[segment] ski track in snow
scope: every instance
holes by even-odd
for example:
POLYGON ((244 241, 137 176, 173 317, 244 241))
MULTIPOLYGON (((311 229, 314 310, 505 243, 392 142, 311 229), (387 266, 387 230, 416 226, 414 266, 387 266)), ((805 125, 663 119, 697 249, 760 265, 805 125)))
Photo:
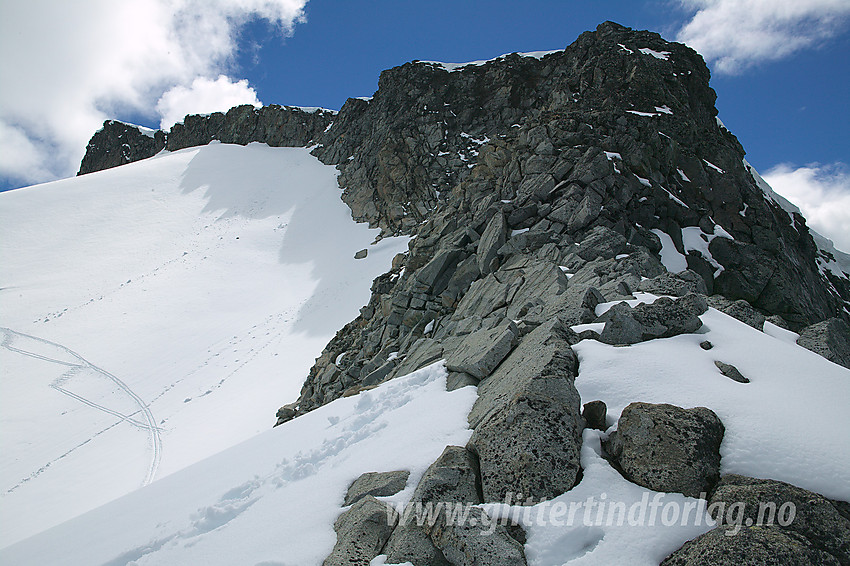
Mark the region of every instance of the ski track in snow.
MULTIPOLYGON (((156 426, 156 421, 147 404, 128 386, 116 376, 90 362, 79 354, 64 346, 48 340, 19 332, 5 327, 0 327, 3 338, 0 346, 12 352, 52 363, 69 367, 69 371, 53 382, 50 387, 91 407, 119 418, 118 422, 95 435, 95 437, 123 422, 148 430, 151 438, 152 458, 143 485, 148 485, 153 481, 161 460, 162 450, 161 429, 156 426), (89 370, 109 380, 130 397, 139 406, 139 411, 130 415, 126 415, 108 408, 60 387, 62 383, 83 370, 89 370), (79 364, 53 358, 12 346, 16 337, 28 339, 59 349, 79 361, 79 364), (131 418, 139 412, 144 415, 144 422, 131 418)), ((57 459, 60 459, 77 448, 89 442, 90 438, 57 459)), ((49 464, 41 469, 36 474, 46 468, 49 464)))

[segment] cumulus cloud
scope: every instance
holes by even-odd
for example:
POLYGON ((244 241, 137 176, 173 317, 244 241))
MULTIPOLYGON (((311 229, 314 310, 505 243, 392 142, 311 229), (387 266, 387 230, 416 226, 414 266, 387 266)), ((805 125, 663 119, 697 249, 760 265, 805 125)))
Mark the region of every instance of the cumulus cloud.
POLYGON ((156 109, 161 117, 160 128, 166 129, 179 122, 188 114, 193 113, 205 114, 220 111, 225 111, 237 105, 250 104, 257 106, 261 106, 255 90, 244 79, 234 82, 224 75, 220 75, 215 81, 202 77, 197 77, 189 87, 180 85, 176 86, 165 92, 156 104, 156 109))
POLYGON ((839 250, 850 251, 850 168, 840 162, 832 165, 811 164, 800 168, 785 164, 777 165, 762 175, 775 191, 799 207, 807 220, 807 224, 815 230, 833 241, 839 250))
POLYGON ((695 15, 678 32, 677 40, 686 43, 702 54, 718 72, 733 74, 741 71, 754 64, 783 58, 803 48, 814 46, 845 29, 850 18, 850 3, 846 0, 679 0, 680 4, 695 15))
POLYGON ((0 2, 0 125, 0 176, 31 182, 74 174, 89 138, 105 119, 124 115, 141 115, 156 119, 157 102, 164 98, 162 109, 172 111, 163 94, 169 92, 176 101, 175 87, 184 87, 188 93, 183 100, 209 101, 216 90, 222 100, 240 94, 239 102, 254 102, 247 84, 214 78, 233 71, 239 31, 251 19, 264 19, 274 24, 283 36, 291 34, 295 25, 304 20, 305 0, 136 0, 128 3, 111 0, 32 0, 0 2), (207 82, 194 83, 199 76, 207 82))

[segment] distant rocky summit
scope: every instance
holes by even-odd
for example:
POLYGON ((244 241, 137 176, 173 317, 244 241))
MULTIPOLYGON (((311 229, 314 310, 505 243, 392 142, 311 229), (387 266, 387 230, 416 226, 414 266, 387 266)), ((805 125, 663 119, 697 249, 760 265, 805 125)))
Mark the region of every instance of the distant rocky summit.
MULTIPOLYGON (((349 99, 339 113, 273 106, 260 109, 244 106, 206 116, 190 116, 170 130, 148 136, 131 126, 109 121, 91 140, 80 174, 215 140, 230 143, 264 142, 274 146, 315 146, 311 152, 324 163, 338 165, 342 197, 356 218, 391 234, 412 235, 409 252, 396 258, 390 271, 373 281, 371 301, 327 345, 306 379, 299 398, 278 411, 279 423, 444 358, 451 388, 476 384, 480 396, 468 417, 473 434, 467 446, 449 448, 422 478, 413 498, 433 499, 432 490, 470 504, 502 501, 509 491, 547 500, 571 489, 581 480, 582 433, 586 426, 607 429, 605 403, 581 399, 573 383, 581 368, 571 346, 586 338, 620 346, 697 332, 710 306, 761 330, 767 322, 801 333, 799 344, 849 368, 850 274, 837 269, 831 251, 818 248, 802 215, 784 210, 744 159, 744 149, 718 119, 707 67, 695 50, 608 21, 561 51, 535 56, 514 54, 462 67, 415 61, 383 72, 372 99, 349 99), (638 290, 664 296, 651 304, 630 306, 624 302, 597 316, 599 303, 633 299, 638 290), (597 329, 572 327, 599 322, 597 329)), ((607 456, 625 478, 652 489, 719 498, 734 486, 744 492, 765 488, 760 479, 720 477, 721 420, 711 410, 635 403, 624 410, 619 429, 606 443, 607 456)), ((337 520, 338 543, 326 564, 366 564, 380 553, 419 564, 525 564, 520 533, 503 528, 486 545, 462 527, 440 522, 424 531, 398 523, 364 486, 354 505, 337 520)), ((749 529, 742 538, 720 536, 721 526, 672 554, 664 564, 737 564, 735 556, 785 555, 803 547, 794 564, 850 563, 846 542, 817 530, 823 516, 844 533, 850 525, 844 506, 795 491, 794 497, 817 499, 817 511, 803 531, 749 529)), ((717 370, 743 388, 750 381, 732 366, 719 361, 717 370)))

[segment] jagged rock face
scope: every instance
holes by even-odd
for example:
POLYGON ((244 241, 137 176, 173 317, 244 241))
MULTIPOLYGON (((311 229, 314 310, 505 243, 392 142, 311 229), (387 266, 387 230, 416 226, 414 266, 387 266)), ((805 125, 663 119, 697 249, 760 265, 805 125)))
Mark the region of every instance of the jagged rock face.
MULTIPOLYGON (((743 162, 743 151, 735 138, 717 123, 707 71, 700 57, 687 47, 608 23, 582 36, 566 50, 538 59, 515 56, 450 72, 434 64, 411 63, 385 73, 372 101, 349 100, 315 151, 325 161, 340 163, 341 182, 356 216, 395 232, 416 225, 409 255, 373 285, 373 298, 356 321, 344 328, 325 350, 305 383, 298 407, 304 412, 331 400, 389 362, 389 378, 451 354, 468 333, 496 328, 504 319, 521 320, 519 335, 558 315, 571 325, 595 321, 594 302, 587 299, 591 288, 606 301, 629 297, 647 279, 665 274, 657 255, 662 246, 657 231, 667 234, 691 268, 675 285, 658 279, 656 288, 673 294, 722 292, 728 301, 748 302, 752 324, 759 324, 761 314, 779 315, 792 328, 840 314, 845 303, 835 286, 826 285, 815 261, 815 246, 800 216, 792 226, 786 213, 767 198, 743 162), (477 162, 454 145, 452 131, 480 137, 485 126, 489 141, 478 146, 477 162), (392 187, 376 190, 379 155, 393 157, 392 187), (392 206, 407 206, 407 198, 432 211, 419 214, 408 207, 397 218, 388 212, 392 206), (389 151, 384 140, 406 131, 405 150, 389 151), (429 124, 442 122, 447 114, 452 117, 442 134, 428 141, 429 124), (433 173, 430 160, 437 159, 455 174, 433 173), (551 276, 561 268, 574 272, 571 280, 551 276), (340 368, 330 367, 341 352, 348 352, 340 368), (420 197, 435 187, 440 188, 440 198, 420 197)), ((734 312, 748 311, 738 302, 734 312)))
POLYGON ((165 147, 165 134, 159 130, 152 136, 148 136, 135 126, 112 120, 106 120, 103 125, 102 129, 95 133, 88 144, 78 174, 79 175, 115 167, 154 156, 165 147))
POLYGON ((313 140, 317 140, 332 121, 335 113, 324 110, 306 111, 299 108, 273 105, 259 108, 248 105, 236 106, 225 113, 216 112, 206 116, 187 116, 182 123, 175 124, 167 135, 166 149, 170 151, 206 144, 213 140, 243 145, 253 142, 262 142, 274 147, 291 147, 306 146, 313 140))
POLYGON ((180 123, 174 125, 169 132, 159 130, 149 136, 142 132, 139 127, 110 120, 90 140, 78 174, 81 175, 126 164, 151 157, 163 149, 170 151, 209 144, 212 140, 243 145, 253 142, 262 142, 274 147, 292 147, 305 146, 320 136, 332 122, 335 112, 320 109, 307 111, 298 108, 273 105, 259 108, 249 105, 233 107, 226 113, 218 112, 207 115, 189 115, 180 123))

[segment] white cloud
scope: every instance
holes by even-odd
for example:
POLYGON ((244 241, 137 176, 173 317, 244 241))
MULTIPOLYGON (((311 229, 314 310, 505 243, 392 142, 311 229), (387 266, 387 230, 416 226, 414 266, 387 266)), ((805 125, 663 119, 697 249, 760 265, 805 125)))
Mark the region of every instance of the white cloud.
POLYGON ((292 33, 293 26, 303 20, 303 9, 307 0, 141 0, 117 2, 113 0, 32 0, 0 2, 0 117, 0 175, 34 182, 75 173, 90 135, 108 118, 131 112, 156 118, 155 106, 163 93, 181 85, 194 91, 193 82, 197 77, 213 78, 232 70, 240 27, 256 17, 272 22, 284 36, 292 33))
POLYGON ((816 45, 840 32, 847 24, 850 13, 850 2, 846 0, 678 0, 686 9, 696 12, 678 33, 677 40, 685 43, 697 50, 721 73, 737 73, 754 64, 783 58, 801 49, 816 45))
POLYGON ((182 120, 189 113, 206 114, 219 111, 225 111, 237 105, 250 104, 257 106, 261 106, 255 90, 249 86, 247 79, 234 82, 224 75, 220 75, 215 81, 202 77, 196 78, 189 87, 178 85, 165 92, 156 104, 156 109, 161 117, 161 128, 165 129, 182 120))
POLYGON ((787 164, 777 165, 762 175, 775 191, 799 207, 806 218, 809 226, 834 242, 837 248, 843 251, 850 251, 850 170, 845 164, 837 163, 830 165, 811 164, 803 167, 794 167, 787 164))

